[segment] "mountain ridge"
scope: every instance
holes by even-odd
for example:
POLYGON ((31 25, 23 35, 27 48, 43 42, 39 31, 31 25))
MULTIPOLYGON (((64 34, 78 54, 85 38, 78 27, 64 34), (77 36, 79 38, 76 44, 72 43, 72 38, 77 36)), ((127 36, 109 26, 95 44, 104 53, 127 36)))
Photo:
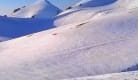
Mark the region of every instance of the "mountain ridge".
POLYGON ((13 17, 24 18, 34 18, 32 17, 39 18, 51 18, 55 16, 62 11, 60 9, 56 7, 48 1, 46 0, 37 0, 37 1, 30 5, 23 8, 22 8, 16 12, 11 14, 10 16, 9 14, 9 17, 13 17))

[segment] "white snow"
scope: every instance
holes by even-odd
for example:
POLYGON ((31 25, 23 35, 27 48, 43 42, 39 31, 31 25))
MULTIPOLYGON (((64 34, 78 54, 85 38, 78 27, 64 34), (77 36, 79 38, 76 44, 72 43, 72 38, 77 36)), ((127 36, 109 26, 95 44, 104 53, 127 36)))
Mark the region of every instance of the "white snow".
MULTIPOLYGON (((128 7, 114 8, 115 9, 105 8, 94 8, 96 9, 90 8, 81 8, 68 10, 62 13, 57 16, 57 20, 55 22, 56 28, 29 35, 15 39, 0 43, 0 80, 57 80, 74 78, 81 77, 98 75, 110 73, 120 72, 130 67, 138 64, 138 35, 138 10, 137 5, 129 7, 131 5, 136 3, 136 0, 132 1, 133 0, 123 0, 127 2, 132 2, 128 7)), ((118 0, 119 2, 123 2, 122 0, 118 0)))
POLYGON ((33 18, 31 17, 40 18, 50 18, 54 17, 58 14, 60 13, 58 12, 62 11, 56 7, 46 0, 38 0, 38 1, 30 5, 23 8, 20 8, 22 9, 18 11, 9 15, 11 17, 26 18, 33 18))
POLYGON ((100 2, 104 3, 104 1, 102 0, 83 0, 81 1, 72 7, 72 9, 66 10, 61 13, 58 15, 56 21, 55 19, 55 24, 56 26, 69 25, 67 24, 81 23, 86 21, 92 18, 92 17, 99 16, 96 18, 99 18, 105 15, 100 14, 102 13, 104 14, 111 13, 109 14, 116 12, 121 12, 125 11, 129 9, 137 8, 138 6, 137 0, 104 0, 107 2, 114 1, 116 1, 112 3, 107 5, 102 6, 98 6, 94 7, 90 6, 93 4, 94 1, 94 5, 96 3, 100 3, 100 2), (78 5, 83 4, 86 6, 81 5, 81 6, 78 5))
POLYGON ((110 74, 96 76, 92 76, 79 78, 69 79, 63 79, 66 80, 137 80, 138 78, 137 74, 138 76, 138 72, 136 71, 134 72, 118 73, 110 74))

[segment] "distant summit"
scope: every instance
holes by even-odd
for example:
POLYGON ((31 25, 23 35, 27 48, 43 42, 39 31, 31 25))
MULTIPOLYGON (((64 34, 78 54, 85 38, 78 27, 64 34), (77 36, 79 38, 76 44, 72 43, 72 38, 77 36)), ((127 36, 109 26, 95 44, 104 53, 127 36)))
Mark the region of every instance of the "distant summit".
POLYGON ((25 18, 51 18, 57 15, 61 10, 60 9, 56 7, 48 1, 46 0, 38 0, 38 1, 28 6, 23 6, 22 8, 18 8, 13 11, 12 14, 9 15, 9 17, 25 18))

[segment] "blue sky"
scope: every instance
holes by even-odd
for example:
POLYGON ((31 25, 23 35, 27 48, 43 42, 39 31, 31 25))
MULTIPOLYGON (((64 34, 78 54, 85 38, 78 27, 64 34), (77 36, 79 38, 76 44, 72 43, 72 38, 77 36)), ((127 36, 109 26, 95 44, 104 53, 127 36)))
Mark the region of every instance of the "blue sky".
MULTIPOLYGON (((11 12, 13 9, 24 6, 24 5, 28 5, 38 0, 0 0, 0 14, 3 14, 11 12)), ((50 2, 62 9, 63 9, 68 6, 73 4, 78 1, 80 0, 49 0, 50 2)))

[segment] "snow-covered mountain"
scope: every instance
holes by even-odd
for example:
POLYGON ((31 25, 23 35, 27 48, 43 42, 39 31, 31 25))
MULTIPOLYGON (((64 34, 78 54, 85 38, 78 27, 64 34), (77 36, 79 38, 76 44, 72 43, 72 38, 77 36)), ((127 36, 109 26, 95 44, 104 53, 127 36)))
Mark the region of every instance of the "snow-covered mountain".
POLYGON ((1 39, 0 39, 1 41, 10 39, 15 38, 29 34, 30 34, 44 30, 46 30, 50 28, 53 28, 54 26, 53 22, 53 18, 52 17, 56 16, 60 11, 61 10, 57 8, 46 0, 38 0, 38 1, 29 6, 21 8, 15 10, 15 12, 11 15, 9 15, 15 18, 11 18, 7 16, 0 16, 0 35, 1 39), (29 18, 32 16, 34 16, 34 14, 36 18, 29 18), (24 19, 25 18, 27 19, 24 19))
POLYGON ((59 26, 71 24, 78 23, 87 22, 87 20, 91 19, 95 18, 93 19, 98 18, 104 16, 104 14, 112 13, 117 12, 121 12, 133 9, 133 8, 137 8, 138 6, 137 0, 83 0, 77 3, 69 9, 68 9, 65 11, 64 11, 58 15, 56 20, 55 21, 55 25, 59 26))
POLYGON ((50 3, 49 1, 45 0, 38 0, 38 1, 30 5, 25 7, 25 6, 21 8, 15 9, 13 13, 8 16, 12 17, 25 18, 35 18, 33 17, 38 18, 51 18, 55 16, 61 12, 61 10, 50 3))
POLYGON ((115 73, 120 72, 137 70, 138 58, 138 29, 138 0, 119 0, 115 1, 111 0, 111 2, 106 3, 99 6, 94 7, 89 5, 94 3, 97 1, 98 5, 103 2, 98 0, 83 0, 85 5, 88 5, 88 6, 80 7, 76 6, 61 13, 57 16, 54 25, 58 26, 53 29, 43 31, 38 33, 27 35, 26 36, 0 43, 0 79, 3 80, 60 80, 82 77, 98 75, 110 73, 115 73))

